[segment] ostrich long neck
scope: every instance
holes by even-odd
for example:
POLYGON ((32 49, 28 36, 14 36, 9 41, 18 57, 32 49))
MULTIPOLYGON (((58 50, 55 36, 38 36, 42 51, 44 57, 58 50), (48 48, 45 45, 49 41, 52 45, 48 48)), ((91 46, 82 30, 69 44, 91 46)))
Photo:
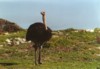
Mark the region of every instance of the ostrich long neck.
POLYGON ((47 30, 46 19, 46 15, 44 15, 46 14, 42 15, 43 24, 45 25, 45 29, 47 30))

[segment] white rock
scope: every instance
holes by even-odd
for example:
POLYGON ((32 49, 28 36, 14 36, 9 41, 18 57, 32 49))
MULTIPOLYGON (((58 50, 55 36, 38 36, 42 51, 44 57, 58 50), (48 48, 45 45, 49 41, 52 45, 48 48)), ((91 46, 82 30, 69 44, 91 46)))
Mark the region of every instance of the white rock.
POLYGON ((100 49, 100 47, 97 47, 97 49, 100 49))
POLYGON ((0 48, 4 46, 2 45, 0 45, 0 48))
POLYGON ((12 41, 10 39, 6 39, 6 42, 10 43, 12 41))
POLYGON ((96 54, 96 56, 100 56, 100 54, 96 54))

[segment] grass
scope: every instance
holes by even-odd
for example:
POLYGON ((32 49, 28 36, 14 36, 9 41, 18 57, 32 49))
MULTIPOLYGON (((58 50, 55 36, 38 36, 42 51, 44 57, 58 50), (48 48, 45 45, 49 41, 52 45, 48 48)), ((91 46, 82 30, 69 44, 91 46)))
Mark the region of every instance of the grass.
MULTIPOLYGON (((23 45, 21 46, 5 47, 4 48, 3 50, 2 48, 2 52, 0 49, 0 53, 3 55, 0 55, 0 62, 1 68, 5 68, 9 69, 13 68, 12 69, 16 68, 21 69, 19 68, 28 69, 95 69, 100 66, 100 60, 97 60, 97 57, 93 57, 92 53, 89 51, 88 50, 82 51, 77 50, 77 51, 75 50, 67 51, 67 47, 66 50, 64 47, 64 49, 60 47, 57 48, 57 47, 52 48, 51 46, 48 50, 48 48, 44 48, 42 51, 42 58, 43 64, 41 65, 35 66, 34 63, 34 49, 27 49, 28 46, 27 45, 23 45), (24 51, 27 50, 29 51, 24 51)), ((98 59, 100 59, 99 57, 98 59)))
POLYGON ((13 61, 12 59, 12 62, 8 60, 5 61, 1 63, 0 63, 2 68, 15 69, 15 68, 20 69, 95 69, 100 68, 100 63, 98 62, 85 62, 75 61, 61 62, 45 62, 41 65, 39 65, 35 66, 33 62, 30 60, 24 61, 26 60, 15 60, 13 61), (8 64, 8 62, 9 62, 9 63, 8 64))
MULTIPOLYGON (((29 46, 30 44, 27 43, 19 45, 20 46, 8 46, 6 45, 2 47, 0 47, 0 69, 100 69, 100 56, 96 56, 96 54, 100 54, 100 50, 95 48, 99 46, 100 46, 100 44, 97 43, 95 37, 96 37, 96 33, 82 32, 84 33, 76 32, 78 33, 74 32, 64 32, 63 35, 58 35, 59 37, 52 38, 47 44, 45 44, 43 49, 42 50, 42 58, 43 64, 35 66, 34 61, 34 49, 29 46)), ((0 35, 0 43, 4 42, 4 41, 6 38, 25 37, 25 33, 27 32, 23 31, 22 32, 18 32, 15 34, 13 33, 9 35, 0 35)))

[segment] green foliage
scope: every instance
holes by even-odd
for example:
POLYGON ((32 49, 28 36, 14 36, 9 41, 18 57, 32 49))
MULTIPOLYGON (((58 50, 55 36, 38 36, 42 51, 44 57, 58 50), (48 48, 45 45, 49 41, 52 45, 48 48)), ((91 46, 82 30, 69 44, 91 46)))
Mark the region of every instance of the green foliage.
POLYGON ((94 32, 100 32, 100 28, 96 28, 95 27, 94 32))
POLYGON ((5 42, 6 39, 9 38, 21 37, 25 37, 26 31, 19 31, 15 33, 10 33, 7 35, 0 35, 0 43, 3 42, 5 42))
MULTIPOLYGON (((60 31, 58 32, 63 32, 62 36, 55 32, 57 34, 53 34, 53 36, 55 35, 58 37, 52 37, 52 39, 45 44, 43 49, 42 50, 42 59, 43 63, 44 64, 35 66, 34 63, 34 50, 28 43, 22 44, 19 46, 6 46, 0 47, 0 68, 14 69, 20 67, 18 68, 31 69, 93 69, 100 68, 100 57, 95 55, 100 53, 99 52, 99 50, 95 48, 99 46, 100 46, 100 44, 97 44, 96 39, 96 33, 92 32, 83 32, 65 31, 60 31)), ((26 31, 20 31, 15 34, 16 33, 12 33, 8 35, 0 35, 0 43, 2 43, 7 38, 24 37, 25 37, 26 31)))
POLYGON ((67 28, 69 29, 62 30, 62 32, 72 32, 76 30, 77 29, 71 28, 67 28))

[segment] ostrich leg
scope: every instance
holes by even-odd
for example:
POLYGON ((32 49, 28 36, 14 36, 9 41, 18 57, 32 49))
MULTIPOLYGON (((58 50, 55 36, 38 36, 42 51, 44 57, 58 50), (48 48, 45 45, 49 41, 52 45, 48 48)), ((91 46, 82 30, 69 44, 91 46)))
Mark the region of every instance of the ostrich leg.
POLYGON ((37 65, 37 45, 34 45, 35 52, 34 57, 35 55, 35 65, 37 65))
POLYGON ((41 46, 39 46, 39 51, 38 62, 39 64, 43 64, 41 62, 41 46))

